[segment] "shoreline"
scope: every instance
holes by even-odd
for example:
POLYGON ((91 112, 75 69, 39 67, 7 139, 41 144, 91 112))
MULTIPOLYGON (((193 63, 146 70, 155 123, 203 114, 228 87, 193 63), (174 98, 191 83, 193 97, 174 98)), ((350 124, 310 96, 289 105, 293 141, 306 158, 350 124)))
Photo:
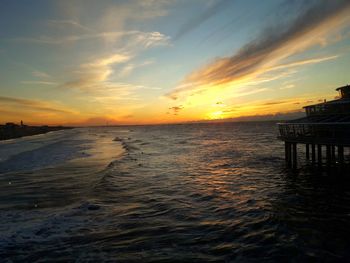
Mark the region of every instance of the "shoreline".
POLYGON ((48 133, 48 132, 62 130, 67 129, 71 129, 74 127, 56 126, 37 126, 19 125, 12 123, 7 123, 4 125, 0 125, 0 141, 8 140, 13 139, 30 136, 48 133))

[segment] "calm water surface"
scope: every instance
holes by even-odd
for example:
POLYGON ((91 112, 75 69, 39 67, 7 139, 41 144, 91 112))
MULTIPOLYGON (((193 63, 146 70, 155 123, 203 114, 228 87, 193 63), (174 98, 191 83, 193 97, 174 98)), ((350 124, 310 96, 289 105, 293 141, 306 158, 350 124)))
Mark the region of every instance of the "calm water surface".
POLYGON ((345 261, 350 258, 350 184, 346 180, 302 169, 295 175, 284 169, 284 145, 276 139, 276 126, 270 123, 227 123, 223 124, 206 124, 74 129, 14 140, 0 143, 0 254, 2 262, 42 262, 46 261, 75 262, 257 262, 265 261, 282 262, 324 262, 345 261))

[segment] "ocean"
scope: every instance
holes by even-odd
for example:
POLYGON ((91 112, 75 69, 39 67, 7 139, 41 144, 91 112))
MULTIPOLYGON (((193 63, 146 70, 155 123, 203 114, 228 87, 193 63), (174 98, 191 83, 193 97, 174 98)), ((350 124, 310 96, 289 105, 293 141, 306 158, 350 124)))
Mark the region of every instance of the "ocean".
POLYGON ((303 165, 296 173, 285 168, 283 143, 277 140, 277 128, 275 123, 224 123, 113 127, 79 128, 0 142, 0 262, 273 262, 329 262, 350 260, 350 184, 346 178, 322 173, 303 165))

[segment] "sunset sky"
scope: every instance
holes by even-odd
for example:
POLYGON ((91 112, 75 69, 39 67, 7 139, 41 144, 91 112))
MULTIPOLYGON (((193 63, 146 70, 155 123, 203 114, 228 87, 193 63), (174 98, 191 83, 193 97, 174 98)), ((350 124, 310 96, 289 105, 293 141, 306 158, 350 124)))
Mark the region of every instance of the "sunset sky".
POLYGON ((74 125, 168 123, 220 119, 293 112, 308 104, 316 103, 320 100, 333 99, 337 95, 334 89, 350 82, 350 1, 346 0, 171 0, 114 0, 88 1, 41 0, 31 1, 1 0, 0 5, 0 123, 25 121, 30 124, 59 124, 74 125))

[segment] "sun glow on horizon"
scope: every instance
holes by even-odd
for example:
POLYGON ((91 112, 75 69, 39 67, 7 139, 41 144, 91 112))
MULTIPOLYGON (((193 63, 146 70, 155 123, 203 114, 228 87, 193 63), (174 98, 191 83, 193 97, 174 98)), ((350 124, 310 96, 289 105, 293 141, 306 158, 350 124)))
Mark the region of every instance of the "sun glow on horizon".
POLYGON ((84 3, 77 1, 36 1, 30 5, 14 0, 9 4, 0 6, 0 28, 3 33, 0 43, 0 123, 24 120, 33 124, 100 125, 111 124, 147 124, 226 119, 277 114, 288 114, 299 110, 307 104, 334 97, 334 89, 349 82, 348 71, 350 56, 350 2, 345 0, 331 1, 318 1, 299 5, 293 2, 283 6, 271 1, 264 2, 256 1, 254 5, 264 5, 263 9, 252 9, 252 3, 244 1, 228 1, 220 6, 225 8, 215 9, 216 4, 222 0, 209 0, 204 4, 196 0, 181 2, 142 0, 119 2, 102 1, 84 3), (241 10, 251 10, 251 16, 241 17, 241 10), (286 7, 289 15, 273 17, 270 13, 286 14, 286 7), (182 23, 175 23, 180 16, 182 23), (240 18, 233 22, 232 17, 240 18))
POLYGON ((216 120, 223 119, 224 117, 223 112, 221 111, 214 111, 216 112, 212 112, 208 114, 209 119, 212 120, 216 120))

